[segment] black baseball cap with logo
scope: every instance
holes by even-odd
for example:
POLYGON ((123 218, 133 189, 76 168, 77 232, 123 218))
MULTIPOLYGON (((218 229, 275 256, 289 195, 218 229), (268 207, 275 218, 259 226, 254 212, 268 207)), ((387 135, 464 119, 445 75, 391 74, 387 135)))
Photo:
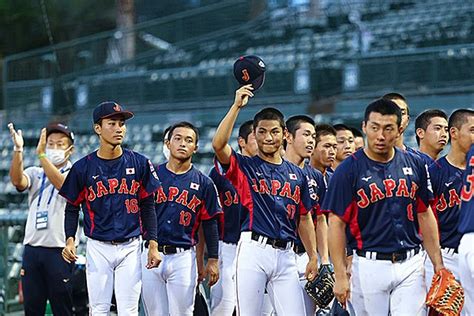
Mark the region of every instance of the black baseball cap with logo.
POLYGON ((94 110, 93 115, 93 122, 98 123, 102 119, 106 118, 119 117, 125 120, 132 118, 134 116, 132 112, 124 110, 118 103, 111 101, 101 102, 94 110))
POLYGON ((72 143, 74 143, 74 133, 70 130, 68 126, 61 123, 49 123, 46 128, 46 137, 47 137, 51 134, 57 132, 65 134, 68 138, 70 138, 72 143))
POLYGON ((260 57, 253 55, 248 55, 240 57, 235 61, 234 66, 234 75, 237 80, 241 86, 244 85, 251 84, 255 91, 259 89, 264 83, 266 66, 262 59, 260 57))

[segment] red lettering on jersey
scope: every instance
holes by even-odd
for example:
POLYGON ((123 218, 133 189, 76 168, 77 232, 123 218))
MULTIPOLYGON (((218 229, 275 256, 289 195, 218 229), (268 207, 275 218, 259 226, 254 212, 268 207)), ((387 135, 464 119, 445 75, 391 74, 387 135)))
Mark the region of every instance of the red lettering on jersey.
POLYGON ((474 156, 472 156, 471 158, 470 156, 469 165, 470 166, 474 166, 474 156))
POLYGON ((385 186, 386 197, 392 197, 393 195, 393 191, 396 187, 396 182, 392 179, 385 179, 384 181, 383 179, 384 188, 385 186))
POLYGON ((183 190, 182 192, 176 200, 176 203, 180 203, 181 205, 186 206, 187 204, 188 195, 188 191, 187 190, 183 190))
POLYGON ((438 202, 436 206, 436 209, 440 212, 442 212, 446 210, 447 206, 446 200, 444 194, 445 193, 442 193, 439 198, 438 202))
POLYGON ((234 197, 234 201, 233 202, 234 204, 238 204, 239 202, 239 197, 237 193, 238 192, 235 192, 234 197))
POLYGON ((271 180, 271 195, 277 195, 278 188, 279 190, 281 186, 281 183, 277 180, 271 180))
POLYGON ((133 198, 131 199, 127 199, 125 200, 125 204, 127 211, 128 214, 132 213, 133 214, 137 213, 139 210, 138 203, 137 199, 133 198))
POLYGON ((118 193, 123 194, 127 194, 129 193, 126 180, 125 178, 122 178, 121 183, 119 188, 118 193))
POLYGON ((200 205, 202 201, 198 199, 194 194, 191 200, 188 205, 188 208, 192 210, 194 212, 196 212, 196 207, 200 205))
POLYGON ((252 179, 252 184, 253 182, 252 187, 252 189, 256 192, 260 191, 258 189, 258 188, 257 184, 256 179, 252 179))
POLYGON ((136 193, 140 187, 140 183, 134 180, 132 180, 132 184, 130 189, 130 193, 131 195, 135 195, 136 193))
POLYGON ((96 183, 97 187, 97 197, 99 197, 99 198, 105 195, 108 195, 108 191, 106 187, 104 185, 102 181, 99 181, 96 183))
POLYGON ((406 179, 400 179, 398 188, 396 192, 396 196, 399 197, 409 197, 408 187, 407 186, 406 179))
POLYGON ((89 202, 90 201, 91 202, 95 200, 96 199, 96 195, 91 185, 88 189, 89 193, 87 198, 89 202))
POLYGON ((282 189, 279 194, 280 196, 285 197, 291 198, 292 197, 291 192, 291 187, 289 182, 285 182, 282 189))
POLYGON ((287 207, 287 214, 288 218, 292 220, 294 218, 296 211, 296 205, 290 204, 288 204, 287 207))
POLYGON ((163 187, 160 187, 157 192, 156 198, 156 202, 159 203, 163 203, 167 201, 167 197, 163 190, 163 187))
POLYGON ((417 184, 413 181, 412 180, 412 185, 410 193, 410 198, 414 200, 415 198, 416 192, 418 189, 419 188, 417 184))
POLYGON ((115 190, 118 186, 118 180, 114 178, 110 179, 108 179, 109 191, 110 194, 115 194, 115 190))
POLYGON ((458 205, 462 202, 461 201, 455 189, 451 189, 450 191, 449 189, 449 207, 451 207, 451 208, 456 205, 458 205))
POLYGON ((230 191, 226 191, 224 195, 225 195, 225 200, 223 202, 224 205, 228 207, 232 204, 232 196, 230 191))
POLYGON ((407 216, 410 221, 414 221, 413 206, 411 203, 407 206, 407 216))
POLYGON ((178 195, 179 191, 180 190, 176 187, 169 187, 168 192, 168 201, 173 201, 176 196, 178 195))
POLYGON ((293 195, 292 199, 297 205, 300 201, 300 188, 301 187, 297 186, 295 187, 295 191, 293 195))
POLYGON ((270 191, 266 182, 265 179, 260 179, 259 183, 260 185, 259 191, 260 193, 264 193, 269 194, 270 192, 270 191))
POLYGON ((378 202, 376 201, 382 200, 385 196, 381 190, 378 187, 376 183, 372 183, 368 186, 370 187, 370 195, 371 197, 370 202, 373 203, 378 202))
POLYGON ((366 208, 369 204, 369 200, 364 190, 362 188, 358 190, 357 193, 361 199, 357 202, 357 206, 360 208, 366 208))
MULTIPOLYGON (((464 185, 462 190, 461 195, 462 200, 466 202, 470 201, 473 195, 474 189, 473 191, 474 181, 474 174, 471 174, 466 177, 466 184, 464 185), (468 188, 469 186, 469 190, 468 188)), ((474 165, 474 156, 473 156, 470 161, 471 164, 471 161, 474 165)))

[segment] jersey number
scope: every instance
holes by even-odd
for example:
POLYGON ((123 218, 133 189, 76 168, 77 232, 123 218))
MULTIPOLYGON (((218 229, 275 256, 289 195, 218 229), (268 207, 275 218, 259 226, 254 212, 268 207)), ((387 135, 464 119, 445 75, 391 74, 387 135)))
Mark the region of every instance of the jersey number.
POLYGON ((190 212, 185 211, 181 211, 180 214, 180 219, 179 223, 184 226, 189 226, 191 221, 192 215, 191 216, 190 212))
POLYGON ((413 206, 414 205, 410 204, 407 207, 407 216, 410 221, 414 221, 413 206))
POLYGON ((139 208, 137 199, 126 199, 125 202, 125 204, 127 211, 128 214, 133 213, 133 214, 138 212, 139 208))
POLYGON ((289 219, 293 219, 295 215, 296 210, 296 206, 291 204, 288 204, 287 207, 287 215, 289 219))

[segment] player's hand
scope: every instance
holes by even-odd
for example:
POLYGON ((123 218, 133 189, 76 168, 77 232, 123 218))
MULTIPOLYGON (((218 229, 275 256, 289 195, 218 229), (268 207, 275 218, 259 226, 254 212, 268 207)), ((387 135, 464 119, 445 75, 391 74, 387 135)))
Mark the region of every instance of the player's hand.
POLYGON ((350 295, 349 277, 347 275, 345 271, 340 275, 336 274, 335 277, 335 283, 333 289, 334 294, 337 300, 342 304, 345 309, 346 305, 346 302, 348 299, 350 295))
POLYGON ((251 84, 247 85, 245 85, 236 90, 234 102, 234 106, 241 108, 245 106, 248 103, 249 97, 253 97, 254 95, 252 92, 253 88, 251 84))
POLYGON ((46 142, 47 136, 46 138, 47 132, 46 128, 43 128, 41 131, 40 136, 37 147, 36 151, 37 155, 44 154, 46 150, 46 142))
POLYGON ((66 243, 66 245, 63 249, 62 252, 62 256, 65 261, 69 263, 71 263, 75 262, 78 258, 76 254, 76 247, 74 241, 75 240, 71 237, 69 237, 66 243))
POLYGON ((158 243, 154 240, 149 240, 148 256, 146 268, 150 269, 158 267, 162 260, 160 255, 158 251, 158 243))
POLYGON ((12 140, 16 151, 17 150, 22 150, 24 145, 24 140, 22 134, 22 130, 15 131, 13 123, 9 123, 8 126, 12 140))
POLYGON ((347 256, 346 259, 346 273, 349 279, 350 279, 351 275, 352 266, 353 256, 352 254, 351 256, 347 256))
POLYGON ((313 281, 316 276, 317 276, 318 272, 318 263, 317 256, 313 256, 309 261, 306 267, 305 276, 305 278, 309 281, 313 281))
POLYGON ((206 276, 206 269, 203 263, 197 263, 198 281, 199 282, 203 282, 205 280, 206 276))
POLYGON ((205 276, 206 274, 208 278, 208 282, 209 286, 213 286, 218 281, 219 277, 218 259, 214 258, 209 258, 206 267, 205 272, 205 276))

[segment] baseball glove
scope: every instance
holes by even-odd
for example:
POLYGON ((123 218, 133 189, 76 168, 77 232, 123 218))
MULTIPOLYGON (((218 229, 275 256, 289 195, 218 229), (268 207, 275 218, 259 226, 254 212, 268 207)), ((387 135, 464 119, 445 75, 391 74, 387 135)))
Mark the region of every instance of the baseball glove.
POLYGON ((464 303, 464 293, 463 289, 452 273, 446 269, 442 269, 433 276, 432 283, 426 298, 426 305, 443 315, 452 316, 459 316, 464 303))
POLYGON ((305 290, 310 297, 314 300, 317 306, 324 308, 328 306, 334 297, 333 288, 335 280, 334 275, 334 271, 332 265, 328 264, 324 264, 320 266, 318 274, 316 278, 312 281, 308 281, 305 286, 305 290))

